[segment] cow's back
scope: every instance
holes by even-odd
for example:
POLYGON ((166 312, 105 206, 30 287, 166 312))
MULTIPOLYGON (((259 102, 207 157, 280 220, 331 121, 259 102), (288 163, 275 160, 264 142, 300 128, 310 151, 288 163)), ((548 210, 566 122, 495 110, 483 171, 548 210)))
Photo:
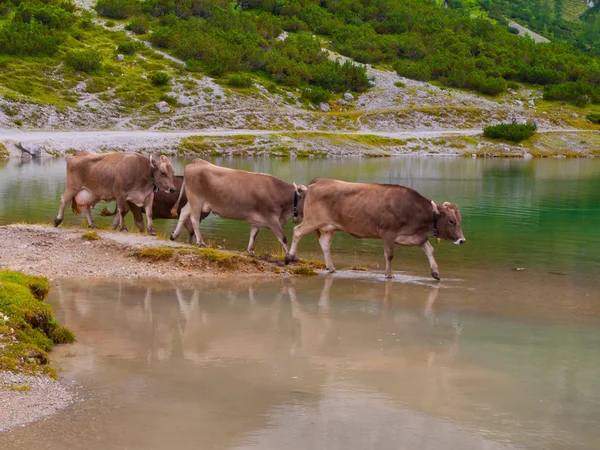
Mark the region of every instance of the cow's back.
POLYGON ((253 215, 279 215, 286 200, 293 201, 293 186, 271 175, 250 172, 216 166, 203 160, 197 160, 185 167, 186 193, 190 199, 192 195, 197 196, 210 205, 213 211, 224 218, 246 220, 253 215), (285 198, 289 193, 290 199, 285 198))
POLYGON ((310 182, 304 206, 304 219, 329 225, 357 237, 368 238, 378 238, 387 233, 395 234, 399 232, 414 233, 419 227, 431 208, 430 201, 417 192, 404 186, 396 185, 352 183, 318 177, 310 182))

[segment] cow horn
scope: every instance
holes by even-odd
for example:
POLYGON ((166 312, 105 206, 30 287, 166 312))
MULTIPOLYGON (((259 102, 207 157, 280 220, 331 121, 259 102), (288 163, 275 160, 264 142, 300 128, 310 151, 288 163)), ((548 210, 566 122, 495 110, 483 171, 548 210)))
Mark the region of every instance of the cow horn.
POLYGON ((434 212, 437 214, 439 214, 439 210, 437 205, 432 199, 431 203, 433 207, 434 212))
POLYGON ((445 207, 447 207, 451 205, 451 203, 449 202, 444 202, 443 205, 445 207))

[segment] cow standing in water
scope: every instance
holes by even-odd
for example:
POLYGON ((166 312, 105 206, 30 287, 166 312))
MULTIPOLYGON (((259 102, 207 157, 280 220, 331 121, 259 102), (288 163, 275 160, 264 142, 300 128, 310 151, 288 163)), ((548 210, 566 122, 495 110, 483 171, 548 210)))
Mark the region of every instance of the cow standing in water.
MULTIPOLYGON (((216 166, 204 160, 196 159, 184 168, 184 184, 180 197, 187 194, 188 204, 182 209, 176 230, 171 235, 172 240, 177 238, 185 221, 191 219, 198 245, 203 248, 205 244, 199 230, 200 221, 211 212, 223 218, 248 221, 251 225, 250 238, 247 251, 254 256, 254 243, 256 236, 261 228, 267 228, 272 230, 283 247, 288 251, 287 240, 282 227, 293 215, 295 221, 302 216, 303 204, 306 187, 288 183, 268 174, 255 173, 216 166)), ((177 214, 178 202, 172 210, 173 215, 177 214)))
POLYGON ((93 154, 86 151, 76 153, 67 160, 66 188, 62 196, 58 215, 54 221, 55 227, 61 224, 63 220, 65 207, 71 202, 73 213, 79 214, 82 206, 85 210, 89 226, 96 229, 96 226, 91 215, 91 209, 100 201, 109 201, 116 200, 120 216, 119 221, 121 231, 127 231, 124 222, 124 216, 128 210, 127 201, 139 207, 144 207, 147 213, 148 233, 152 235, 156 234, 152 222, 152 215, 154 192, 160 190, 171 192, 175 191, 173 179, 174 171, 167 157, 163 155, 158 162, 146 156, 135 153, 93 154))
MULTIPOLYGON (((152 219, 172 219, 176 218, 171 214, 171 210, 177 202, 183 185, 183 176, 174 176, 173 179, 176 191, 172 192, 157 191, 154 195, 152 214, 152 219)), ((137 228, 142 232, 144 231, 143 217, 142 214, 146 210, 128 202, 126 206, 131 210, 134 217, 134 222, 137 228)), ((120 218, 117 214, 118 210, 116 207, 114 212, 109 211, 106 207, 101 210, 101 216, 115 216, 112 225, 113 231, 119 226, 120 218)), ((189 241, 191 244, 194 232, 189 218, 184 224, 189 233, 188 243, 189 241)), ((184 193, 179 204, 177 213, 179 214, 183 208, 187 203, 187 198, 184 193)))
POLYGON ((405 246, 420 246, 428 258, 433 278, 440 279, 438 266, 433 256, 434 250, 428 239, 434 236, 451 241, 456 244, 466 243, 461 227, 462 218, 456 205, 447 202, 442 205, 437 204, 412 189, 398 185, 352 183, 323 178, 315 178, 309 185, 304 204, 304 216, 303 223, 294 228, 293 241, 289 252, 286 256, 286 263, 297 260, 296 255, 298 244, 301 238, 312 231, 316 230, 329 272, 335 272, 330 252, 330 246, 336 231, 343 231, 357 238, 383 239, 384 252, 386 260, 386 278, 393 278, 391 263, 393 258, 394 244, 405 246))

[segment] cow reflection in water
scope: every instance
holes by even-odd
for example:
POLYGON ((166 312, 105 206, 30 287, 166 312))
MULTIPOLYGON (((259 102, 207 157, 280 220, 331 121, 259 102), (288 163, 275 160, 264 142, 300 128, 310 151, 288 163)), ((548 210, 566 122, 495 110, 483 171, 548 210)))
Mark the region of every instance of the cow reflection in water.
POLYGON ((107 292, 107 284, 99 285, 58 287, 65 325, 74 330, 80 342, 93 347, 102 354, 128 358, 142 358, 150 363, 178 359, 201 365, 212 360, 231 358, 266 362, 279 358, 309 357, 312 364, 343 357, 345 363, 367 371, 390 365, 412 366, 422 364, 430 365, 437 359, 456 354, 461 329, 457 324, 442 320, 435 314, 434 303, 440 290, 434 286, 424 293, 422 285, 404 289, 390 281, 385 283, 383 293, 380 285, 360 284, 360 293, 348 299, 347 280, 340 284, 337 292, 330 274, 320 290, 304 280, 285 279, 273 294, 272 284, 260 283, 188 290, 148 287, 144 292, 131 283, 121 282, 110 285, 115 290, 107 292), (427 296, 416 309, 414 297, 418 294, 427 296), (437 345, 431 346, 429 342, 433 337, 437 345))

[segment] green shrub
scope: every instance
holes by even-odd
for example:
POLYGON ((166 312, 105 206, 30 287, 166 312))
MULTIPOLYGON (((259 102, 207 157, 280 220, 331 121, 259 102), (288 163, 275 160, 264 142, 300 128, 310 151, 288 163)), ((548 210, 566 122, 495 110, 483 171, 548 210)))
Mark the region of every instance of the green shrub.
POLYGON ((394 85, 397 87, 403 88, 407 86, 406 85, 404 82, 400 81, 396 81, 395 83, 394 81, 394 85))
POLYGON ((151 77, 152 84, 156 86, 163 86, 168 85, 170 80, 170 76, 167 73, 163 72, 155 72, 151 77))
POLYGON ((149 20, 147 16, 139 16, 134 18, 126 25, 126 29, 133 32, 137 34, 144 34, 148 33, 150 24, 149 20))
POLYGON ((244 88, 248 88, 253 85, 253 81, 251 77, 247 75, 243 74, 236 74, 234 75, 230 75, 228 81, 228 85, 235 87, 244 88))
POLYGON ((0 69, 8 67, 9 59, 5 57, 0 57, 0 69))
POLYGON ((76 70, 88 73, 92 73, 98 71, 102 66, 102 57, 96 50, 75 50, 67 52, 65 60, 66 64, 76 70))
POLYGON ((13 20, 19 20, 25 23, 29 23, 33 20, 35 20, 49 28, 64 29, 70 25, 74 19, 74 16, 63 8, 48 4, 33 2, 22 2, 18 7, 15 13, 13 20))
POLYGON ((0 29, 0 53, 17 55, 21 56, 30 55, 53 55, 58 49, 59 37, 55 31, 50 29, 34 19, 27 23, 19 20, 11 21, 9 24, 0 29))
POLYGON ((314 87, 306 88, 303 90, 301 98, 306 99, 313 103, 318 104, 323 102, 327 102, 332 98, 332 93, 329 91, 316 86, 312 86, 314 87))
POLYGON ((517 35, 520 33, 518 28, 512 26, 508 26, 508 28, 507 28, 510 33, 517 35))
POLYGON ((508 81, 507 84, 507 88, 510 89, 515 90, 515 91, 520 89, 521 86, 517 83, 513 81, 508 81))
POLYGON ((124 54, 131 55, 138 51, 139 50, 144 46, 142 42, 136 41, 127 41, 120 43, 117 48, 117 51, 124 54))
POLYGON ((108 20, 110 21, 106 21, 104 25, 108 28, 112 28, 116 26, 116 23, 112 20, 108 20))
POLYGON ((107 17, 114 19, 123 19, 132 17, 138 14, 140 10, 140 2, 137 0, 98 0, 95 6, 96 11, 101 15, 107 17))
POLYGON ((600 113, 591 113, 586 116, 587 120, 595 124, 600 124, 600 113))
POLYGON ((0 3, 0 17, 5 17, 9 15, 12 11, 14 6, 11 2, 3 2, 5 3, 0 3))
POLYGON ((499 125, 490 126, 483 128, 484 136, 488 138, 505 140, 513 142, 519 142, 534 135, 536 131, 536 127, 532 124, 507 123, 497 124, 499 125))

